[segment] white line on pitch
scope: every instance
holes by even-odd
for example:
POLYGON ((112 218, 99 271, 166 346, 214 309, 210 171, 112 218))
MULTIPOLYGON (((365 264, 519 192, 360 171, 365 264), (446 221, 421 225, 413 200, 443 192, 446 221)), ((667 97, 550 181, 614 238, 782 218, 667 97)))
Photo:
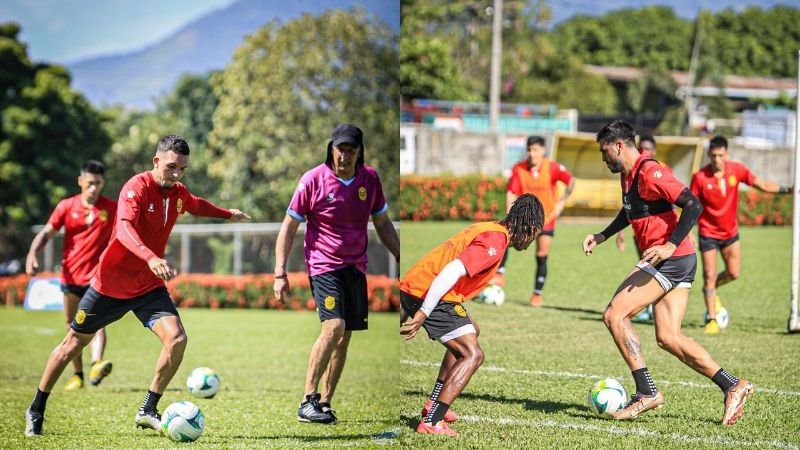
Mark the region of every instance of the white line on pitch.
MULTIPOLYGON (((553 371, 514 369, 492 366, 483 366, 478 370, 482 371, 503 372, 528 375, 535 375, 568 378, 579 378, 594 379, 598 380, 607 377, 603 376, 561 371, 553 371)), ((692 388, 718 388, 713 384, 707 384, 685 381, 678 381, 656 380, 659 384, 684 386, 692 388)), ((795 397, 800 397, 800 392, 796 391, 790 391, 763 387, 754 385, 755 389, 760 393, 767 393, 771 394, 795 397)), ((428 367, 439 367, 441 363, 426 362, 410 360, 401 360, 401 364, 428 367)))

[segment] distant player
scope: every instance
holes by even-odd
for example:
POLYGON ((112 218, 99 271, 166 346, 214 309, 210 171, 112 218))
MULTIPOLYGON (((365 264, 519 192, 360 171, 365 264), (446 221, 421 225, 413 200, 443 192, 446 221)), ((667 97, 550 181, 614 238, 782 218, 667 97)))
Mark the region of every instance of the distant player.
POLYGON ((509 245, 519 251, 527 249, 541 231, 545 220, 542 204, 533 194, 522 194, 514 202, 505 218, 498 222, 484 222, 471 225, 435 248, 415 263, 400 281, 401 299, 401 332, 407 340, 413 338, 422 325, 430 338, 442 342, 446 350, 432 394, 422 410, 422 418, 416 430, 419 433, 459 436, 446 424, 457 420, 456 414, 449 409, 483 361, 484 355, 477 341, 479 328, 463 306, 464 302, 489 284, 501 261, 502 256, 509 245))
POLYGON ((306 222, 304 241, 305 257, 312 291, 321 323, 321 331, 310 352, 304 387, 304 397, 298 408, 297 420, 309 423, 334 424, 338 420, 330 404, 344 367, 352 332, 368 329, 368 297, 366 280, 367 256, 367 226, 371 217, 380 240, 399 262, 400 254, 399 237, 388 215, 388 204, 384 196, 379 175, 375 169, 364 164, 363 132, 354 125, 344 124, 336 127, 328 144, 326 161, 303 175, 291 200, 277 238, 274 292, 275 297, 283 301, 289 293, 286 265, 300 222, 306 222), (322 380, 322 392, 317 391, 322 380))
MULTIPOLYGON (((116 201, 101 195, 102 190, 105 184, 103 164, 99 161, 89 160, 82 165, 77 181, 81 189, 81 193, 60 201, 44 227, 33 239, 26 260, 26 274, 33 276, 39 268, 37 255, 63 226, 65 230, 64 237, 61 276, 61 290, 63 294, 64 313, 67 330, 74 318, 81 298, 88 288, 101 254, 106 248, 113 229, 117 205, 116 201)), ((112 371, 112 361, 102 360, 106 342, 105 328, 100 328, 92 342, 92 362, 89 377, 92 385, 97 385, 112 371)), ((65 390, 83 389, 84 381, 82 354, 78 353, 72 361, 74 373, 66 383, 65 390)))
POLYGON ((728 160, 728 142, 723 136, 716 136, 709 142, 708 155, 711 162, 692 175, 691 188, 694 195, 698 197, 704 208, 698 222, 699 245, 702 256, 705 298, 708 318, 704 332, 710 334, 715 334, 721 332, 715 316, 723 306, 716 289, 738 278, 740 274, 740 263, 741 253, 738 230, 738 204, 739 184, 743 183, 765 192, 778 193, 792 193, 792 188, 779 186, 778 184, 757 178, 744 164, 728 160), (717 274, 717 254, 718 250, 726 268, 717 274))
POLYGON ((633 128, 625 121, 615 121, 605 126, 597 135, 603 161, 612 173, 620 173, 623 198, 623 207, 608 227, 600 233, 587 235, 583 242, 583 249, 586 255, 592 254, 593 248, 630 224, 637 243, 643 250, 642 258, 617 289, 603 315, 603 319, 635 380, 636 391, 626 406, 612 415, 616 420, 632 420, 645 412, 662 406, 665 398, 657 389, 645 362, 639 338, 629 319, 645 306, 653 304, 655 334, 659 346, 675 356, 683 363, 711 380, 720 387, 724 395, 723 425, 732 425, 741 417, 746 399, 753 393, 753 386, 746 380, 737 378, 720 367, 700 344, 682 334, 681 325, 688 304, 689 292, 696 272, 696 254, 688 235, 703 210, 699 200, 669 171, 665 170, 655 161, 639 154, 634 143, 635 134, 633 128), (681 206, 682 212, 679 219, 673 206, 681 206))
POLYGON ((164 283, 177 276, 177 271, 164 257, 167 241, 179 215, 188 212, 196 216, 226 218, 236 222, 249 219, 249 216, 236 209, 224 209, 190 193, 186 186, 179 182, 187 168, 190 150, 188 145, 180 136, 168 135, 160 139, 153 161, 153 169, 134 176, 123 186, 119 197, 115 228, 108 246, 101 256, 95 277, 79 304, 77 313, 65 338, 51 353, 32 403, 26 412, 26 436, 42 435, 46 403, 53 386, 67 364, 91 341, 97 330, 121 318, 130 311, 161 340, 162 348, 149 389, 135 417, 135 423, 138 428, 148 428, 161 432, 160 416, 157 410, 157 404, 167 386, 178 369, 188 340, 181 321, 164 283))
MULTIPOLYGON (((535 307, 542 306, 542 293, 548 272, 547 260, 550 246, 553 238, 557 219, 563 211, 565 202, 574 188, 574 180, 570 172, 562 165, 545 157, 545 139, 539 136, 528 136, 527 143, 528 157, 513 167, 507 188, 506 197, 506 210, 510 210, 511 206, 518 197, 524 193, 534 194, 542 203, 545 213, 546 222, 543 229, 536 240, 536 258, 537 262, 533 293, 530 298, 530 304, 535 307), (557 198, 557 185, 560 182, 567 186, 561 198, 557 198)), ((492 279, 492 284, 504 285, 505 263, 509 255, 506 251, 496 276, 492 279)))

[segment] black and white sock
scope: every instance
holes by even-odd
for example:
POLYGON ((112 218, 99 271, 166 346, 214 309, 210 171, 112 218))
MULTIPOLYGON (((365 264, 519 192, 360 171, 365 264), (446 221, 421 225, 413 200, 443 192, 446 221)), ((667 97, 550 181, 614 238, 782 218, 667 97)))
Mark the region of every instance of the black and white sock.
POLYGON ((657 390, 651 375, 647 368, 643 368, 632 371, 636 386, 636 392, 649 396, 655 395, 657 392, 657 390))
POLYGON ((435 425, 444 419, 444 417, 450 405, 435 400, 424 420, 426 424, 435 425))
POLYGON ((157 409, 157 405, 162 395, 148 390, 140 407, 140 411, 145 412, 155 412, 157 409))
POLYGON ((739 379, 726 371, 722 367, 713 375, 712 380, 724 393, 738 384, 739 379))
POLYGON ((49 392, 43 392, 37 388, 37 392, 29 408, 31 412, 39 413, 43 415, 45 411, 46 405, 47 400, 50 394, 49 392))
POLYGON ((437 401, 440 393, 443 387, 443 385, 444 381, 440 379, 437 379, 434 387, 432 392, 430 396, 430 400, 435 401, 437 401))

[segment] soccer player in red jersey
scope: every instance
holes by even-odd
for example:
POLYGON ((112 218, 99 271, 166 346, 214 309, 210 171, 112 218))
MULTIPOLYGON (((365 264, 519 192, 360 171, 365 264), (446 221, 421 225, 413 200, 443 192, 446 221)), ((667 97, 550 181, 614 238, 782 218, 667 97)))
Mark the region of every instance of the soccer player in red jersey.
MULTIPOLYGON (((112 232, 117 206, 116 200, 100 195, 105 184, 103 163, 91 160, 83 163, 77 180, 81 193, 60 201, 44 227, 33 239, 26 260, 26 274, 34 276, 39 267, 37 255, 62 227, 65 229, 64 238, 61 277, 61 285, 67 329, 74 318, 81 298, 88 288, 101 254, 106 247, 112 232)), ((112 370, 112 361, 103 360, 106 338, 105 328, 100 328, 92 341, 92 363, 90 373, 90 383, 97 386, 112 370)), ((84 385, 82 354, 78 353, 72 361, 74 373, 65 386, 65 390, 81 389, 84 385)))
POLYGON ((160 139, 153 161, 153 169, 136 175, 125 184, 120 192, 115 227, 108 246, 101 255, 97 271, 86 293, 80 301, 76 315, 65 338, 51 353, 32 403, 26 413, 26 436, 41 435, 47 398, 58 377, 69 362, 90 342, 97 330, 123 317, 127 312, 132 311, 145 327, 149 328, 162 342, 162 351, 156 364, 154 377, 135 417, 136 426, 161 431, 157 403, 181 363, 187 341, 185 330, 164 283, 177 276, 177 271, 164 257, 167 241, 179 215, 187 212, 198 216, 222 218, 237 222, 250 219, 248 215, 236 209, 224 209, 190 193, 186 186, 179 182, 187 168, 190 150, 188 145, 180 136, 168 135, 160 139))
POLYGON ((708 155, 711 162, 692 175, 691 190, 705 208, 698 221, 699 246, 702 256, 704 284, 703 289, 707 308, 705 333, 716 334, 721 331, 715 317, 722 305, 716 292, 717 288, 734 280, 739 277, 741 252, 740 247, 737 222, 739 184, 743 183, 765 192, 778 193, 791 193, 793 188, 779 186, 778 184, 757 178, 744 164, 728 160, 728 141, 722 136, 716 136, 709 142, 708 155), (721 254, 726 269, 717 273, 717 251, 721 254))
MULTIPOLYGON (((533 292, 530 298, 531 306, 538 307, 542 305, 542 293, 548 272, 547 261, 550 247, 553 238, 557 219, 563 211, 566 200, 574 189, 574 180, 570 172, 562 165, 545 157, 545 139, 539 136, 529 136, 527 140, 528 158, 516 164, 512 169, 506 192, 506 207, 508 212, 516 199, 524 193, 534 194, 541 202, 544 208, 546 224, 536 240, 536 257, 537 265, 533 292), (567 186, 561 198, 557 198, 557 185, 560 182, 567 186)), ((505 252, 497 274, 492 280, 492 284, 504 285, 505 264, 509 253, 505 252)))
POLYGON ((446 348, 434 389, 422 412, 422 418, 416 430, 420 433, 459 436, 446 424, 458 418, 449 408, 481 364, 484 356, 477 339, 479 328, 463 306, 463 302, 488 285, 501 262, 502 256, 509 245, 519 251, 527 249, 541 231, 545 221, 544 210, 539 200, 533 194, 522 194, 514 203, 505 218, 498 222, 484 222, 471 225, 435 248, 412 266, 400 282, 401 304, 401 333, 407 340, 413 338, 421 326, 425 328, 430 338, 439 340, 446 348))
POLYGON ((642 413, 662 406, 665 397, 657 389, 645 362, 638 336, 631 324, 631 316, 646 306, 652 304, 656 337, 659 346, 675 356, 692 369, 712 380, 724 393, 723 425, 732 425, 741 417, 746 399, 754 392, 750 382, 735 377, 720 367, 700 344, 682 334, 681 324, 686 311, 689 295, 696 268, 696 255, 688 235, 701 213, 702 206, 696 196, 667 170, 638 152, 634 143, 635 133, 632 127, 624 121, 614 121, 603 128, 597 136, 602 158, 611 172, 620 174, 623 197, 623 207, 608 227, 600 233, 587 235, 583 242, 583 249, 586 255, 591 254, 593 248, 630 224, 639 247, 643 249, 642 259, 619 286, 604 313, 603 319, 635 380, 636 392, 627 405, 612 416, 618 420, 632 420, 642 413), (674 209, 674 205, 683 208, 679 219, 674 209))

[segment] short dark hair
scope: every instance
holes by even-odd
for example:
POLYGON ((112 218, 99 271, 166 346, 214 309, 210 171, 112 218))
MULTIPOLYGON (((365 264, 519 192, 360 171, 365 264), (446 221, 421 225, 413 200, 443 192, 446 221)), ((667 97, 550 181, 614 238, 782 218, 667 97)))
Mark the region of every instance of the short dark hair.
POLYGON ((716 135, 710 140, 709 145, 709 151, 716 148, 723 147, 727 150, 728 146, 728 142, 726 138, 720 135, 716 135))
POLYGON ((545 146, 545 140, 543 137, 536 135, 532 135, 527 137, 526 149, 530 147, 532 145, 538 145, 545 146))
POLYGON ((536 196, 530 193, 526 193, 519 196, 512 205, 508 213, 499 223, 507 227, 511 241, 517 241, 538 233, 543 230, 545 216, 542 204, 536 196))
POLYGON ((172 151, 188 156, 190 153, 190 149, 187 142, 179 135, 172 134, 162 137, 160 140, 157 147, 157 153, 172 151))
POLYGON ((88 173, 96 174, 100 175, 104 175, 105 168, 102 162, 95 160, 87 160, 81 167, 80 171, 82 175, 88 173))
POLYGON ((642 143, 646 141, 649 142, 650 142, 654 145, 652 146, 656 146, 656 142, 653 136, 651 135, 641 135, 639 141, 639 142, 640 147, 642 143))
POLYGON ((631 146, 636 147, 635 142, 635 138, 636 134, 632 126, 626 122, 621 120, 617 120, 608 124, 599 131, 596 137, 596 142, 602 145, 610 143, 617 140, 621 140, 631 146))

